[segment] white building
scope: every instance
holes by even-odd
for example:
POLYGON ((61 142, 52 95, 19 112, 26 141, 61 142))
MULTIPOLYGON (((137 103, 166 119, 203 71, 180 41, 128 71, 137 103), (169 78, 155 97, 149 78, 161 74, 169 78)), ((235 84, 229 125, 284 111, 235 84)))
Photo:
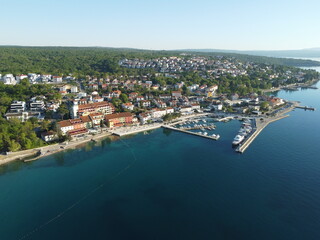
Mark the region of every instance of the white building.
POLYGON ((12 74, 7 74, 3 76, 1 80, 4 84, 9 85, 15 85, 17 82, 15 78, 12 74))
POLYGON ((10 112, 22 112, 26 111, 26 103, 23 101, 13 101, 11 105, 10 106, 10 112))
POLYGON ((45 107, 44 101, 40 100, 36 100, 30 103, 30 111, 42 111, 46 108, 45 107))
POLYGON ((62 83, 62 77, 60 76, 53 76, 52 79, 53 82, 56 83, 62 83))

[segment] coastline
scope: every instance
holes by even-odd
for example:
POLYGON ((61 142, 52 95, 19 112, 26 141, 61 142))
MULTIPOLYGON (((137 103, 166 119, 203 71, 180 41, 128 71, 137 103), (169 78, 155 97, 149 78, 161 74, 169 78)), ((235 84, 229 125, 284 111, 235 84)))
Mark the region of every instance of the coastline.
POLYGON ((40 159, 40 158, 44 157, 63 151, 70 149, 73 149, 85 143, 87 143, 91 141, 96 141, 108 137, 112 135, 113 134, 109 132, 105 132, 103 133, 97 134, 93 136, 87 136, 86 138, 72 141, 55 144, 50 145, 38 148, 20 151, 11 153, 8 155, 0 155, 0 166, 14 161, 19 161, 28 162, 40 159))
MULTIPOLYGON (((180 122, 185 120, 189 118, 205 116, 211 113, 199 113, 196 114, 185 116, 179 118, 167 123, 156 123, 148 125, 136 126, 121 127, 114 130, 107 131, 91 136, 87 136, 81 139, 73 140, 72 141, 55 144, 50 145, 38 148, 20 151, 11 153, 8 155, 0 155, 0 166, 11 162, 21 160, 19 161, 27 162, 34 161, 47 156, 63 151, 70 149, 74 149, 79 146, 88 142, 93 141, 101 140, 106 137, 115 136, 119 137, 129 135, 135 134, 148 131, 153 130, 174 122, 180 122)), ((280 113, 279 113, 277 117, 268 117, 266 123, 259 133, 270 123, 281 119, 288 116, 283 115, 293 110, 297 104, 297 102, 294 106, 280 113)), ((248 144, 247 148, 254 139, 248 144)), ((259 135, 257 134, 254 138, 259 135)))
POLYGON ((314 79, 310 81, 302 84, 291 84, 284 86, 279 87, 275 88, 267 89, 260 90, 264 93, 273 92, 283 90, 285 90, 286 88, 290 88, 295 89, 302 87, 303 88, 307 88, 312 86, 318 82, 320 81, 320 79, 314 79))

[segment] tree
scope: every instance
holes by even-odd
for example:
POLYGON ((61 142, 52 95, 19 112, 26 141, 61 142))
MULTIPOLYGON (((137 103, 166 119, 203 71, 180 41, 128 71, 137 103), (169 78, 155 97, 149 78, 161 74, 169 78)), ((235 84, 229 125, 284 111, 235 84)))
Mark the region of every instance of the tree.
POLYGON ((66 103, 62 103, 58 109, 58 111, 57 111, 60 116, 62 120, 69 115, 69 112, 68 107, 66 103))
POLYGON ((260 109, 263 111, 268 111, 269 110, 269 106, 270 106, 268 102, 266 100, 264 103, 263 101, 260 105, 260 109))
POLYGON ((122 93, 121 92, 119 99, 120 97, 120 100, 124 103, 128 102, 128 96, 126 94, 122 93))

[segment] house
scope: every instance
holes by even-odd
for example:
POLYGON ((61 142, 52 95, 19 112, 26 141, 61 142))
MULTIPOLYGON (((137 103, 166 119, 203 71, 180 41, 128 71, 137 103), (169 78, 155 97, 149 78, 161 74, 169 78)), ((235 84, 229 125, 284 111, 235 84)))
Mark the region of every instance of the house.
POLYGON ((46 141, 44 142, 49 142, 53 141, 58 140, 58 134, 55 132, 51 131, 48 131, 41 133, 41 135, 42 140, 46 141))
POLYGON ((121 91, 120 90, 116 90, 112 92, 112 99, 114 97, 119 98, 121 94, 121 91))
POLYGON ((171 95, 167 94, 160 94, 159 97, 162 101, 167 101, 171 100, 171 95))
POLYGON ((52 79, 53 82, 56 83, 62 83, 62 77, 60 76, 53 76, 52 79))
POLYGON ((172 98, 176 98, 177 99, 181 97, 182 97, 181 91, 172 91, 171 96, 172 94, 172 98))
POLYGON ((167 114, 167 113, 166 109, 163 109, 155 108, 150 111, 152 118, 161 118, 167 114))
POLYGON ((145 100, 143 96, 139 95, 141 96, 137 96, 136 99, 137 102, 145 100))
POLYGON ((58 127, 64 136, 68 131, 74 130, 74 127, 72 123, 68 120, 63 120, 65 121, 61 121, 57 123, 58 127))
POLYGON ((160 100, 156 100, 154 99, 153 101, 155 105, 159 108, 166 108, 167 107, 166 103, 165 103, 160 100))
POLYGON ((88 129, 92 128, 93 127, 93 123, 90 117, 89 116, 89 115, 85 116, 80 116, 81 121, 84 123, 84 127, 88 129))
POLYGON ((285 103, 283 99, 275 97, 274 97, 270 99, 269 102, 270 106, 273 107, 279 106, 285 103))
POLYGON ((124 103, 122 104, 122 108, 125 109, 132 111, 133 111, 134 107, 134 105, 130 102, 126 103, 124 103))
POLYGON ((44 101, 40 100, 34 100, 36 101, 32 101, 30 104, 30 111, 41 111, 45 110, 45 106, 44 101))
POLYGON ((139 119, 141 124, 145 124, 149 121, 152 119, 150 118, 152 118, 150 113, 140 113, 138 116, 139 119))
POLYGON ((184 114, 182 115, 190 114, 194 112, 191 106, 182 106, 184 107, 180 107, 179 112, 180 110, 180 113, 184 114))
POLYGON ((137 92, 131 92, 133 93, 129 93, 128 98, 131 100, 137 99, 135 98, 139 95, 138 94, 137 92))
POLYGON ((102 120, 103 122, 104 118, 104 114, 100 113, 91 113, 93 114, 89 114, 89 118, 90 118, 93 124, 93 126, 100 126, 102 120))
POLYGON ((200 105, 198 104, 191 104, 191 107, 194 112, 195 110, 199 112, 200 110, 200 105))
POLYGON ((140 101, 140 106, 146 108, 150 107, 151 105, 151 101, 149 100, 144 100, 140 101))
POLYGON ((130 125, 134 124, 133 123, 133 116, 131 113, 127 112, 122 112, 120 113, 110 114, 105 116, 105 119, 108 127, 111 128, 123 126, 130 125))

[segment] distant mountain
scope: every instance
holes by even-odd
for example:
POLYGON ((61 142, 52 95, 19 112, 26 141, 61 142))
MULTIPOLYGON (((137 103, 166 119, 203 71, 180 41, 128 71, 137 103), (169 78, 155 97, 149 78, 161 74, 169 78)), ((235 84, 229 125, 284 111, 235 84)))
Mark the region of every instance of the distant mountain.
POLYGON ((206 53, 214 52, 229 53, 246 54, 259 56, 276 57, 287 58, 285 57, 296 58, 320 58, 320 48, 309 48, 311 49, 291 50, 276 50, 272 51, 262 50, 254 50, 248 51, 232 50, 212 49, 184 49, 179 51, 196 52, 208 52, 206 53))

